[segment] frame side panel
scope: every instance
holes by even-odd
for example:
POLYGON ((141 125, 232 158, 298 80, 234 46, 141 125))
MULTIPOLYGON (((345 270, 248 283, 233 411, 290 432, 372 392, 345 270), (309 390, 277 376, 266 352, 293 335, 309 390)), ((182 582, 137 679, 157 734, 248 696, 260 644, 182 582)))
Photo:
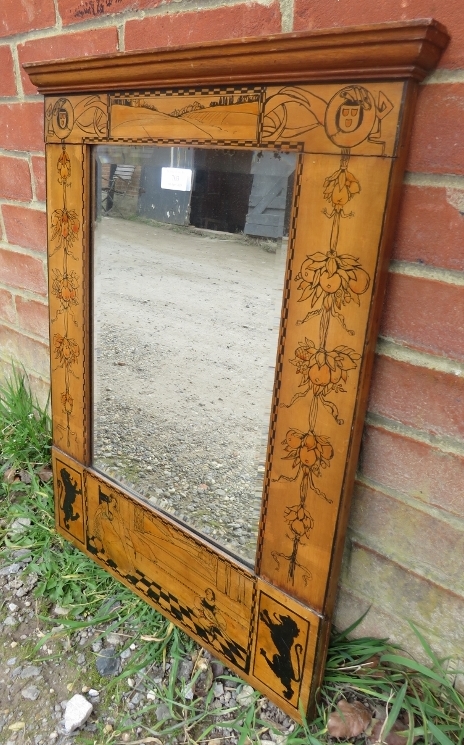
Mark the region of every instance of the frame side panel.
POLYGON ((85 462, 87 456, 86 375, 86 347, 88 340, 85 321, 86 315, 86 274, 85 261, 87 245, 84 193, 88 179, 86 159, 86 149, 78 145, 46 145, 47 171, 48 270, 49 276, 53 437, 54 443, 79 461, 85 462))

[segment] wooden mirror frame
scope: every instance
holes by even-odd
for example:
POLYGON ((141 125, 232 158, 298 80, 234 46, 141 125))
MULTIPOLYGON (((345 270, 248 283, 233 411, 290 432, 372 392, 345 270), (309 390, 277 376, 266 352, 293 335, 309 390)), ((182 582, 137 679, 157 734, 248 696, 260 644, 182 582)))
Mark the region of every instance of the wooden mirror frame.
POLYGON ((249 39, 24 66, 32 81, 45 96, 45 113, 54 475, 57 530, 298 721, 302 710, 311 715, 323 673, 388 267, 391 244, 419 82, 434 68, 449 39, 443 27, 433 20, 249 39), (298 154, 260 526, 255 571, 92 468, 91 287, 92 217, 91 145, 126 144, 192 145, 219 148, 269 148, 298 154), (193 99, 216 104, 214 132, 195 131, 195 124, 178 114, 193 99), (142 128, 133 112, 148 111, 168 98, 177 112, 167 127, 142 128), (103 520, 113 519, 121 543, 104 546, 103 520), (122 549, 130 559, 130 569, 119 560, 122 549))

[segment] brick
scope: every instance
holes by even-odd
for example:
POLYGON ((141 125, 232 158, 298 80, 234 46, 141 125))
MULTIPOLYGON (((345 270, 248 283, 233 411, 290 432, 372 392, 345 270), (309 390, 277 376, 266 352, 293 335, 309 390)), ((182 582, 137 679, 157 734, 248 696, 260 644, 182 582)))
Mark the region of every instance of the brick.
POLYGON ((368 409, 372 412, 433 435, 453 437, 464 440, 464 377, 428 369, 403 362, 381 355, 376 357, 370 391, 368 409))
POLYGON ((0 289, 0 319, 4 320, 11 324, 16 323, 16 313, 14 300, 12 294, 6 290, 0 289))
POLYGON ((170 46, 197 42, 227 39, 245 36, 254 36, 281 32, 281 19, 279 5, 274 3, 268 6, 253 4, 242 4, 234 6, 194 12, 186 12, 129 21, 126 22, 125 39, 126 50, 131 50, 170 46))
MULTIPOLYGON (((68 58, 89 56, 117 52, 118 46, 117 27, 110 27, 93 30, 65 34, 29 41, 18 45, 19 60, 21 65, 27 62, 36 62, 68 58)), ((22 70, 22 80, 25 93, 33 93, 37 90, 30 81, 26 72, 22 70)))
POLYGON ((353 545, 351 551, 349 573, 344 579, 345 588, 366 599, 375 598, 377 605, 381 605, 384 612, 405 619, 410 619, 418 624, 426 637, 432 634, 455 649, 464 649, 464 626, 462 622, 464 611, 464 597, 455 594, 421 577, 416 576, 405 568, 363 547, 353 545))
POLYGON ((155 8, 162 4, 163 0, 127 0, 58 0, 58 8, 64 25, 67 25, 87 20, 99 18, 121 12, 127 9, 132 10, 134 9, 139 10, 155 8))
POLYGON ((32 192, 30 170, 28 161, 24 159, 5 156, 0 156, 0 198, 26 201, 32 199, 32 192))
POLYGON ((0 130, 2 134, 2 149, 11 150, 28 152, 33 151, 43 152, 44 148, 43 123, 43 103, 15 103, 13 104, 0 104, 0 130))
POLYGON ((419 95, 416 114, 413 127, 407 170, 414 172, 464 174, 464 139, 462 133, 462 122, 464 118, 464 84, 459 82, 454 84, 435 84, 422 87, 419 95))
POLYGON ((28 376, 31 391, 36 398, 40 406, 44 409, 50 410, 50 375, 49 371, 44 378, 46 379, 37 377, 33 374, 29 373, 28 376))
POLYGON ((355 489, 350 518, 350 534, 358 544, 370 548, 421 576, 464 596, 464 576, 460 562, 454 559, 464 553, 464 530, 460 530, 445 521, 413 508, 400 501, 380 492, 357 483, 355 489))
MULTIPOLYGON (((38 377, 33 373, 25 368, 27 375, 31 391, 41 407, 49 409, 50 380, 49 371, 45 377, 38 377)), ((13 374, 13 367, 11 364, 11 360, 9 361, 2 360, 0 356, 0 381, 12 380, 13 374)))
POLYGON ((10 47, 6 46, 0 46, 0 68, 1 72, 0 81, 0 96, 17 96, 17 89, 14 72, 12 55, 10 47))
POLYGON ((375 482, 379 489, 386 488, 436 507, 464 519, 464 503, 462 489, 464 478, 464 459, 460 456, 448 453, 422 442, 391 432, 379 427, 367 426, 364 433, 360 464, 361 473, 375 482))
POLYGON ((24 207, 19 207, 11 205, 3 205, 2 209, 7 239, 10 244, 16 245, 41 251, 46 251, 46 216, 45 212, 24 207))
POLYGON ((419 350, 460 360, 464 360, 464 287, 421 278, 392 273, 389 278, 380 334, 419 350))
MULTIPOLYGON (((350 634, 350 638, 372 637, 379 639, 388 639, 391 643, 399 645, 418 661, 430 666, 430 660, 405 618, 392 612, 388 612, 382 607, 383 593, 383 587, 376 587, 377 595, 373 591, 369 597, 364 597, 342 585, 339 590, 334 618, 336 628, 342 630, 349 627, 365 613, 367 614, 361 623, 350 634)), ((436 654, 444 658, 450 656, 459 660, 462 656, 462 650, 453 643, 444 638, 439 634, 434 634, 428 627, 427 632, 427 640, 436 654)), ((414 616, 411 610, 406 617, 412 620, 421 629, 420 607, 414 616)))
POLYGON ((439 3, 435 0, 398 0, 357 0, 353 2, 346 0, 328 0, 321 2, 314 0, 295 0, 294 13, 294 30, 297 31, 392 21, 409 20, 420 18, 435 18, 446 26, 452 38, 440 61, 440 66, 446 68, 456 68, 464 65, 464 15, 462 11, 462 0, 449 0, 439 3))
POLYGON ((0 7, 0 37, 4 37, 13 34, 55 26, 56 17, 53 0, 1 0, 0 7))
POLYGON ((45 268, 43 263, 40 259, 11 250, 0 249, 0 283, 13 287, 27 290, 43 296, 47 295, 47 285, 45 275, 45 268))
POLYGON ((32 156, 32 166, 33 176, 36 193, 36 198, 40 201, 46 201, 46 186, 45 163, 45 158, 40 156, 32 156))
POLYGON ((464 255, 462 248, 464 241, 464 214, 458 210, 460 199, 464 205, 464 191, 458 195, 456 190, 441 188, 416 186, 408 184, 403 187, 402 201, 394 244, 393 258, 399 260, 439 267, 464 272, 464 255))
POLYGON ((34 340, 23 334, 0 325, 0 352, 1 356, 5 362, 18 361, 27 370, 42 378, 48 379, 50 374, 49 350, 47 344, 34 340))
POLYGON ((32 300, 25 299, 20 296, 16 296, 15 301, 18 317, 19 324, 26 332, 28 331, 43 337, 48 343, 49 335, 48 312, 48 306, 42 303, 32 300))

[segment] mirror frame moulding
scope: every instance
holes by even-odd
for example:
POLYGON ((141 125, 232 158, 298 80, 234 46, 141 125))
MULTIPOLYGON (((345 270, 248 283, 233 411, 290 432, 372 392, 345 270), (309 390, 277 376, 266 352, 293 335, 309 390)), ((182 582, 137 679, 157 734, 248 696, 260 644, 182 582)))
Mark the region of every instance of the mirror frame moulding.
POLYGON ((180 627, 299 722, 301 710, 312 716, 323 674, 388 269, 392 241, 419 82, 435 68, 449 38, 443 26, 431 19, 299 33, 25 65, 28 76, 45 98, 45 120, 54 479, 57 529, 61 534, 180 627), (298 159, 257 555, 255 571, 91 467, 91 449, 91 146, 97 144, 152 144, 296 151, 298 159), (164 108, 171 101, 199 100, 204 108, 214 102, 217 127, 206 134, 176 109, 166 126, 154 121, 149 135, 138 125, 134 110, 153 117, 154 99, 164 108), (110 541, 103 527, 110 518, 118 541, 110 541))

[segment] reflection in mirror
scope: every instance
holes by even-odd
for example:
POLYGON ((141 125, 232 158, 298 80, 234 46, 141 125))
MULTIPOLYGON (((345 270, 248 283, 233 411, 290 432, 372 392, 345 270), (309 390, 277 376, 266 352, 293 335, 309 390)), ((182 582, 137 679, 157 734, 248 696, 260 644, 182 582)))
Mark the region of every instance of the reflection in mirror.
POLYGON ((248 563, 254 561, 261 500, 296 156, 290 153, 172 147, 94 147, 95 211, 93 274, 94 278, 93 465, 161 510, 166 511, 248 563))

